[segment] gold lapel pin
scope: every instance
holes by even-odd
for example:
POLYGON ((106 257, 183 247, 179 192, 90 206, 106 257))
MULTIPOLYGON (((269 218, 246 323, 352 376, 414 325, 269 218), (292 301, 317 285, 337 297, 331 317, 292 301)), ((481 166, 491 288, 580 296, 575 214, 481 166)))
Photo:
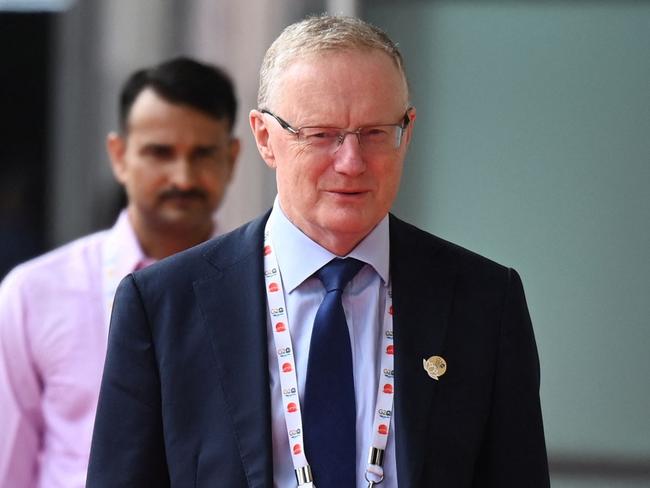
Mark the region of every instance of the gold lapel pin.
POLYGON ((438 381, 440 377, 446 373, 447 367, 446 361, 440 356, 432 356, 426 360, 423 359, 423 368, 431 378, 438 381))

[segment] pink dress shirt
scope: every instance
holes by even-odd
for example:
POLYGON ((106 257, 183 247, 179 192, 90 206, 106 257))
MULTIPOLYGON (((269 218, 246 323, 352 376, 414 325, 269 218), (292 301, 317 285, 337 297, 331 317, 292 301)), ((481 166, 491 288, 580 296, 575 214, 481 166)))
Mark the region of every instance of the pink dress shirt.
POLYGON ((81 238, 15 268, 0 285, 0 486, 9 488, 56 487, 74 488, 84 486, 96 407, 107 342, 108 319, 115 289, 121 278, 146 261, 124 210, 113 228, 81 238))

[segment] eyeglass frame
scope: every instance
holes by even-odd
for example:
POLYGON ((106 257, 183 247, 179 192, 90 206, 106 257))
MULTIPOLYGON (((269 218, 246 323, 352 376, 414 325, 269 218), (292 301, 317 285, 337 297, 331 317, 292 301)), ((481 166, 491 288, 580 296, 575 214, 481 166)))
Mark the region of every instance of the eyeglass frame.
POLYGON ((405 112, 400 124, 378 124, 359 127, 354 131, 347 131, 341 128, 336 127, 314 126, 303 126, 296 129, 283 119, 266 109, 258 109, 261 113, 270 115, 272 117, 279 123, 282 128, 299 138, 299 134, 301 130, 306 129, 322 128, 327 129, 336 129, 339 133, 337 140, 336 151, 340 148, 348 134, 352 134, 356 135, 360 146, 363 147, 361 143, 361 131, 365 129, 376 127, 385 127, 392 126, 399 127, 400 131, 398 142, 394 147, 394 149, 400 148, 404 132, 410 122, 409 113, 412 107, 408 107, 405 112))

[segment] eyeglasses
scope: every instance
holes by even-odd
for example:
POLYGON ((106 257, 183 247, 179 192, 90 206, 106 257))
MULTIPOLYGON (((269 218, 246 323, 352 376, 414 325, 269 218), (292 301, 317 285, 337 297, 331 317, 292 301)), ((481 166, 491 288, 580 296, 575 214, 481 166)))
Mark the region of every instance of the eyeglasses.
POLYGON ((329 127, 305 127, 295 128, 278 116, 269 111, 264 109, 260 111, 273 117, 280 125, 284 129, 296 136, 298 140, 304 142, 314 151, 325 152, 334 154, 343 143, 348 134, 355 134, 362 150, 376 154, 396 149, 400 147, 404 131, 410 122, 409 113, 410 107, 405 113, 400 123, 360 127, 354 131, 347 131, 341 128, 329 127))

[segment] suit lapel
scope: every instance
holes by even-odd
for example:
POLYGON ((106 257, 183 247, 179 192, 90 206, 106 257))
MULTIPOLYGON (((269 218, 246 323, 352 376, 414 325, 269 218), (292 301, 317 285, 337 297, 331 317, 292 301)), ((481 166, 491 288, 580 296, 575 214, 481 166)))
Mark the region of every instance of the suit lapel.
POLYGON ((447 261, 442 258, 441 246, 437 239, 391 216, 390 224, 391 246, 391 277, 393 286, 395 354, 395 421, 397 474, 400 487, 420 486, 424 454, 430 450, 427 440, 431 417, 430 413, 438 383, 429 377, 423 367, 423 361, 434 355, 443 356, 443 347, 451 302, 455 273, 447 261))
POLYGON ((263 276, 262 241, 263 228, 267 215, 217 242, 205 255, 206 259, 217 268, 218 273, 212 278, 195 282, 194 287, 212 343, 219 374, 220 385, 232 419, 244 470, 251 487, 272 486, 272 446, 266 322, 267 318, 263 276))

